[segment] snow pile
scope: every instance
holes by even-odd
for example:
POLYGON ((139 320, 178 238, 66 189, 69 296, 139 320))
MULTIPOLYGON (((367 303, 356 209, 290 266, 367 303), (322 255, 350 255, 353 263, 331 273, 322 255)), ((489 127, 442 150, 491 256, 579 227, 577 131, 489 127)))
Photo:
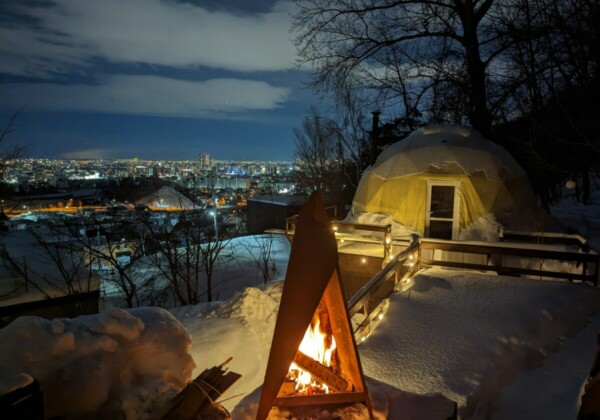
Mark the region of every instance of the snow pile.
POLYGON ((148 418, 154 410, 167 401, 190 380, 194 364, 189 352, 191 342, 190 335, 175 318, 166 311, 158 308, 141 308, 128 311, 115 309, 90 316, 83 316, 73 319, 57 319, 50 321, 35 317, 22 317, 0 330, 0 377, 4 378, 24 372, 39 380, 44 396, 47 417, 62 416, 87 416, 95 414, 101 417, 135 419, 148 418))
POLYGON ((437 392, 457 402, 463 417, 491 414, 484 412, 499 396, 503 387, 512 382, 518 372, 535 366, 551 351, 556 350, 565 337, 581 329, 588 316, 600 311, 600 290, 589 287, 562 282, 551 282, 437 269, 430 269, 415 276, 413 289, 392 296, 386 319, 359 348, 365 375, 403 390, 419 394, 437 392))
POLYGON ((246 288, 239 292, 231 299, 222 303, 219 308, 210 315, 210 317, 231 318, 239 318, 250 324, 266 320, 278 311, 280 294, 282 290, 283 283, 279 282, 270 284, 264 291, 258 288, 246 288), (272 296, 277 294, 277 300, 272 296))
POLYGON ((537 368, 519 373, 515 381, 503 390, 500 400, 495 404, 492 419, 500 420, 509 418, 532 419, 539 418, 572 419, 577 417, 583 381, 589 374, 592 360, 594 360, 597 343, 596 335, 600 328, 600 317, 596 316, 592 324, 572 337, 561 347, 557 353, 551 355, 537 368))
POLYGON ((216 309, 212 310, 206 304, 174 309, 172 312, 192 335, 192 355, 198 368, 192 373, 195 377, 205 369, 222 363, 229 357, 233 358, 228 367, 231 371, 241 374, 242 378, 224 395, 223 405, 230 411, 245 397, 262 385, 282 290, 284 282, 273 282, 259 288, 253 287, 239 291, 230 299, 221 303, 216 309))
POLYGON ((501 225, 497 221, 494 215, 490 213, 476 220, 465 228, 460 230, 459 236, 459 240, 483 241, 494 242, 498 242, 501 229, 501 225))
MULTIPOLYGON (((362 212, 354 215, 350 212, 343 221, 347 223, 366 224, 384 226, 390 224, 392 237, 394 239, 400 239, 409 240, 413 234, 420 234, 414 229, 394 221, 392 216, 386 213, 370 212, 362 212)), ((361 231, 361 237, 376 239, 380 241, 383 239, 381 232, 374 232, 370 233, 367 231, 361 231)))
MULTIPOLYGON (((355 215, 349 214, 344 221, 348 223, 367 224, 384 226, 390 224, 392 238, 398 240, 410 240, 415 235, 423 236, 423 232, 419 232, 413 228, 404 225, 394 221, 392 215, 386 213, 370 212, 362 212, 355 215)), ((499 233, 502 227, 497 221, 494 215, 490 213, 476 220, 468 226, 460 230, 460 240, 469 240, 498 241, 499 233)), ((366 240, 373 239, 380 241, 383 239, 381 232, 375 232, 359 231, 358 238, 362 237, 366 240)))

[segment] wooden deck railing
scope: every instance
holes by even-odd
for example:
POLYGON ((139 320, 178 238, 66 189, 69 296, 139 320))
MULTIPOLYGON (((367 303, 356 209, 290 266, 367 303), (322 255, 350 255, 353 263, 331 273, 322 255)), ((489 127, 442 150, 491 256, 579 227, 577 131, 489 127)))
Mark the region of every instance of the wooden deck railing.
MULTIPOLYGON (((600 256, 595 252, 583 247, 576 251, 559 250, 547 245, 538 245, 534 248, 527 244, 511 243, 475 243, 419 238, 411 243, 406 249, 391 259, 385 267, 358 290, 348 301, 350 317, 360 314, 364 317, 354 329, 355 337, 359 343, 369 334, 373 320, 382 317, 388 305, 388 297, 398 285, 414 275, 417 270, 423 266, 439 266, 481 271, 494 271, 501 275, 532 276, 543 278, 556 278, 589 282, 597 287, 600 261, 600 256), (470 262, 468 257, 461 261, 450 261, 441 254, 438 259, 435 251, 469 255, 483 255, 488 264, 470 262), (542 268, 550 261, 567 263, 567 270, 559 271, 542 268), (517 260, 521 262, 528 262, 534 265, 539 265, 539 268, 510 266, 517 260)), ((565 241, 564 236, 559 241, 565 241)))
MULTIPOLYGON (((383 261, 388 260, 393 248, 406 247, 402 252, 390 259, 386 266, 359 289, 347 302, 351 318, 360 313, 364 317, 354 329, 355 336, 359 342, 369 334, 371 322, 385 313, 389 296, 397 286, 410 277, 422 266, 437 266, 482 271, 492 271, 501 275, 528 276, 574 280, 591 283, 597 288, 600 262, 600 258, 597 252, 591 250, 586 240, 580 236, 555 233, 529 233, 510 231, 504 231, 500 242, 477 242, 441 240, 429 238, 418 238, 411 243, 407 242, 391 241, 391 225, 373 225, 348 223, 332 221, 332 227, 338 237, 346 241, 378 243, 383 247, 383 261), (359 230, 382 233, 381 239, 368 240, 364 238, 343 237, 340 233, 359 230), (570 246, 575 250, 557 249, 556 245, 570 246), (562 263, 561 269, 551 268, 557 266, 551 262, 562 263), (515 263, 522 264, 526 266, 515 266, 515 263)), ((286 236, 291 239, 294 234, 297 216, 286 218, 286 236)))
POLYGON ((466 261, 448 261, 448 258, 435 258, 435 252, 430 252, 427 259, 421 256, 420 261, 421 265, 438 266, 475 270, 494 271, 498 274, 520 276, 524 275, 548 278, 557 278, 589 282, 597 286, 598 276, 599 255, 593 251, 572 251, 551 249, 552 247, 539 244, 534 248, 525 244, 500 242, 496 243, 471 243, 424 238, 420 240, 420 251, 427 250, 482 255, 486 257, 487 263, 483 264, 466 261), (552 268, 551 262, 567 263, 566 270, 557 271, 552 268), (510 264, 517 260, 522 263, 530 264, 526 267, 518 267, 510 264), (550 265, 550 269, 544 269, 544 264, 550 265), (531 268, 537 264, 540 268, 531 268))
POLYGON ((589 244, 585 238, 577 234, 568 234, 549 232, 524 232, 507 230, 502 232, 500 239, 501 242, 517 242, 554 245, 557 244, 561 245, 574 246, 586 252, 590 250, 589 244))
POLYGON ((406 249, 391 259, 391 260, 382 270, 358 290, 348 302, 349 313, 351 318, 360 313, 364 315, 364 319, 354 330, 355 338, 360 342, 369 334, 371 322, 376 318, 383 315, 387 306, 387 298, 398 284, 413 275, 419 267, 419 242, 417 239, 406 249))
MULTIPOLYGON (((349 242, 380 243, 382 246, 382 254, 384 259, 387 259, 389 254, 390 256, 392 239, 391 236, 391 224, 381 225, 350 223, 333 220, 331 221, 331 225, 338 239, 343 239, 349 242), (355 239, 351 237, 343 237, 343 233, 357 231, 374 232, 381 233, 381 240, 371 240, 364 238, 355 239)), ((291 242, 295 231, 298 215, 294 215, 286 218, 286 227, 285 232, 286 236, 291 242)))

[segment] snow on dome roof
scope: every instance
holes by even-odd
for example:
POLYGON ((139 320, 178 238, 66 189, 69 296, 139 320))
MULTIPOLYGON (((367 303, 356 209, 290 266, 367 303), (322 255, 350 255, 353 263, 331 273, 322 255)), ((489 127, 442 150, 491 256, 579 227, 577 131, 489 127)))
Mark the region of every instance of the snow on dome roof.
POLYGON ((439 172, 448 172, 457 166, 468 174, 483 172, 488 179, 504 181, 508 178, 518 178, 526 176, 524 171, 503 147, 482 137, 477 131, 469 127, 436 125, 419 128, 412 132, 409 136, 386 148, 379 156, 371 170, 373 175, 386 179, 435 170, 439 172))

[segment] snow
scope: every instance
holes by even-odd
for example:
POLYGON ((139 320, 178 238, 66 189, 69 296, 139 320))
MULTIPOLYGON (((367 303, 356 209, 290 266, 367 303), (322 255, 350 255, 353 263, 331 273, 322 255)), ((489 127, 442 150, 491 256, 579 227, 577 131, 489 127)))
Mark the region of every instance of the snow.
MULTIPOLYGON (((393 240, 410 240, 414 235, 423 236, 423 233, 411 227, 396 222, 390 214, 377 212, 362 212, 355 214, 349 213, 343 222, 382 226, 391 225, 391 236, 393 240)), ((490 213, 476 220, 468 226, 460 230, 460 240, 489 241, 498 241, 501 226, 497 221, 494 215, 490 213)), ((381 232, 376 232, 358 231, 358 233, 346 233, 346 237, 353 237, 364 241, 373 240, 381 242, 383 238, 381 232)), ((344 231, 340 229, 340 234, 344 231)))
MULTIPOLYGON (((42 245, 30 231, 13 231, 0 234, 0 254, 4 253, 28 275, 30 283, 27 288, 21 274, 10 264, 6 257, 0 267, 0 306, 5 306, 44 299, 49 296, 56 297, 67 295, 67 288, 62 271, 52 257, 59 255, 63 263, 63 269, 68 277, 73 280, 72 286, 80 292, 98 291, 100 280, 97 275, 89 271, 80 260, 81 256, 65 251, 58 253, 52 247, 50 253, 44 249, 42 245)), ((51 241, 52 237, 44 239, 51 241)))
POLYGON ((34 380, 31 376, 24 373, 18 373, 8 377, 4 377, 0 379, 0 396, 5 395, 15 390, 23 388, 31 384, 34 380))
POLYGON ((572 334, 582 327, 587 317, 600 309, 600 291, 589 287, 561 282, 548 282, 501 276, 492 277, 476 273, 435 269, 429 269, 414 277, 414 285, 410 291, 392 295, 386 319, 360 347, 363 366, 366 375, 403 390, 420 394, 438 392, 458 403, 462 416, 484 415, 488 405, 499 397, 502 387, 510 383, 518 372, 531 367, 542 359, 544 353, 557 347, 560 337, 572 334))
POLYGON ((567 340, 557 352, 549 355, 539 367, 519 373, 513 383, 504 389, 500 400, 494 404, 492 419, 518 418, 527 419, 539 418, 576 419, 579 408, 579 402, 583 383, 582 379, 588 376, 596 350, 596 335, 600 328, 600 316, 595 316, 586 328, 567 340))
MULTIPOLYGON (((231 297, 238 291, 246 287, 258 286, 263 283, 262 274, 254 260, 261 255, 257 245, 272 240, 269 275, 271 280, 280 280, 285 278, 291 245, 285 235, 271 234, 238 237, 225 241, 225 245, 220 253, 216 263, 212 281, 213 285, 212 293, 215 300, 225 300, 231 297), (275 272, 271 271, 274 266, 275 272)), ((149 259, 141 259, 133 264, 129 269, 138 283, 143 286, 149 279, 155 279, 155 291, 166 287, 167 281, 159 271, 153 267, 149 259)), ((122 298, 120 290, 111 279, 111 272, 103 273, 101 291, 106 300, 105 304, 121 303, 122 298)), ((201 295, 201 299, 205 299, 205 287, 206 275, 202 272, 199 277, 201 295)), ((140 296, 141 303, 148 306, 151 302, 140 296)), ((166 306, 173 305, 175 300, 171 297, 166 306)))
MULTIPOLYGON (((390 224, 392 239, 396 240, 401 239, 410 239, 412 235, 417 234, 421 235, 415 230, 411 228, 394 221, 392 216, 386 213, 370 212, 360 212, 362 213, 355 214, 349 213, 343 221, 349 223, 384 226, 390 224)), ((359 231, 358 236, 367 239, 375 239, 382 241, 384 235, 380 232, 375 232, 359 231)))
POLYGON ((595 250, 600 251, 600 188, 595 187, 591 191, 588 206, 576 201, 574 189, 569 191, 564 198, 550 207, 551 214, 564 226, 568 228, 571 232, 576 232, 589 239, 590 244, 595 250))
POLYGON ((458 126, 431 126, 417 129, 404 139, 386 148, 379 156, 373 167, 367 170, 379 177, 386 179, 424 172, 433 164, 440 170, 450 168, 452 164, 457 165, 467 174, 482 172, 491 180, 505 181, 507 177, 512 178, 527 178, 524 171, 503 147, 482 137, 477 131, 471 128, 458 126))
POLYGON ((130 419, 149 418, 153 411, 168 400, 191 379, 194 362, 188 351, 191 343, 190 335, 175 318, 161 308, 141 308, 127 311, 120 309, 109 310, 96 315, 82 316, 72 319, 55 319, 50 321, 35 317, 20 317, 0 331, 0 377, 4 378, 24 372, 39 381, 45 400, 46 417, 61 416, 86 416, 95 413, 104 418, 124 417, 130 419))
MULTIPOLYGON (((462 417, 517 418, 524 400, 516 398, 529 390, 546 389, 559 392, 560 386, 572 392, 562 395, 561 403, 574 410, 578 400, 578 390, 591 363, 589 355, 593 352, 594 328, 588 328, 571 338, 593 315, 595 327, 600 325, 600 290, 583 285, 428 268, 416 275, 410 290, 393 294, 384 318, 359 349, 376 416, 380 419, 407 407, 417 410, 424 403, 432 412, 442 404, 425 403, 414 395, 437 393, 458 402, 462 417), (575 357, 580 357, 577 371, 548 382, 548 375, 527 369, 539 367, 545 356, 555 371, 575 357)), ((228 300, 172 309, 172 316, 161 309, 145 308, 126 311, 117 309, 93 316, 47 321, 33 317, 20 318, 0 331, 0 377, 25 372, 39 380, 50 403, 47 408, 50 416, 93 412, 123 413, 125 418, 145 418, 203 370, 234 357, 228 368, 243 377, 220 399, 235 419, 250 419, 255 417, 283 282, 275 281, 263 286, 241 289, 228 300)), ((320 418, 365 418, 365 407, 355 405, 334 411, 324 410, 312 414, 320 418)), ((528 399, 530 413, 546 408, 547 398, 528 399)), ((289 418, 287 410, 273 410, 270 419, 289 418)))
MULTIPOLYGON (((566 338, 582 327, 600 308, 600 291, 584 285, 561 282, 550 282, 438 269, 428 269, 414 277, 412 290, 392 295, 389 308, 378 328, 358 348, 378 419, 387 416, 394 405, 415 404, 413 394, 439 393, 459 403, 461 416, 486 416, 500 397, 503 388, 511 383, 518 373, 539 365, 545 356, 561 348, 561 343, 571 343, 566 338)), ((231 370, 242 374, 242 378, 225 397, 224 404, 235 419, 250 419, 255 416, 282 284, 276 281, 262 288, 246 289, 215 309, 196 307, 178 309, 174 313, 193 336, 192 354, 198 366, 213 366, 232 356, 231 370)), ((323 418, 338 415, 351 419, 361 408, 354 406, 336 414, 332 412, 317 414, 323 418)), ((562 381, 564 385, 577 389, 587 376, 583 373, 562 381)), ((283 409, 271 413, 271 418, 285 418, 290 414, 283 409)), ((577 404, 577 395, 570 395, 571 407, 577 404)), ((544 401, 540 398, 534 410, 542 410, 544 401)), ((594 335, 590 328, 585 335, 588 342, 594 335)), ((591 354, 594 345, 587 349, 591 354)), ((590 358, 583 365, 591 363, 590 358)))
POLYGON ((262 384, 281 294, 283 282, 277 281, 260 288, 252 287, 240 291, 231 298, 212 309, 206 305, 200 305, 173 309, 172 312, 192 335, 192 348, 191 353, 198 367, 192 374, 197 376, 204 368, 223 363, 229 356, 234 358, 228 366, 230 370, 243 375, 229 395, 224 396, 229 399, 223 405, 231 411, 242 399, 245 395, 251 393, 262 384))
MULTIPOLYGON (((433 418, 435 410, 447 410, 446 402, 429 395, 438 394, 457 402, 461 418, 575 418, 581 389, 591 366, 597 332, 600 328, 600 291, 588 285, 502 276, 454 270, 426 269, 414 276, 406 290, 392 294, 385 317, 358 348, 377 419, 396 418, 399 411, 406 418, 433 418)), ((33 317, 22 317, 0 331, 0 377, 5 378, 24 373, 39 380, 45 396, 48 416, 89 416, 146 418, 200 372, 234 357, 227 368, 243 376, 220 400, 236 420, 255 418, 283 283, 277 280, 264 285, 250 255, 253 237, 233 239, 226 251, 236 258, 218 274, 218 294, 221 301, 171 309, 170 313, 157 308, 106 311, 98 315, 48 321, 33 317)), ((592 206, 585 207, 564 201, 551 209, 566 225, 570 224, 584 234, 598 234, 600 195, 596 189, 592 196, 592 206)), ((374 254, 382 249, 382 233, 337 233, 347 239, 345 252, 374 254)), ((388 214, 365 213, 347 218, 357 224, 392 224, 393 239, 410 240, 415 233, 393 222, 388 214)), ((480 219, 464 238, 483 245, 498 232, 494 219, 480 219)), ((314 418, 365 419, 365 407, 355 405, 341 409, 303 413, 314 418)), ((290 247, 285 236, 273 235, 278 280, 284 279, 290 247)), ((273 409, 270 419, 290 418, 289 411, 273 409)), ((537 244, 523 247, 547 248, 537 244)))

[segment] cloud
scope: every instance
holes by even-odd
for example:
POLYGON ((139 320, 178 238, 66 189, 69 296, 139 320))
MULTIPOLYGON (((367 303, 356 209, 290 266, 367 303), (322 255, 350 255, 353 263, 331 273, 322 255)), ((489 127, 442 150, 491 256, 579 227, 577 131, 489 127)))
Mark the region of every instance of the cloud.
POLYGON ((262 81, 235 79, 213 79, 199 82, 179 80, 155 76, 116 75, 107 77, 98 85, 65 85, 50 83, 12 83, 2 85, 4 105, 11 106, 16 98, 27 101, 30 109, 57 111, 87 111, 120 114, 165 116, 221 118, 234 113, 256 110, 268 110, 280 107, 289 99, 291 92, 290 88, 273 86, 262 81))
POLYGON ((67 72, 73 67, 84 66, 95 57, 118 63, 143 63, 173 67, 190 68, 202 66, 233 71, 278 71, 292 68, 296 54, 289 34, 291 2, 278 2, 266 13, 238 13, 222 10, 209 10, 193 4, 154 0, 106 0, 98 1, 76 0, 52 0, 52 4, 19 5, 7 6, 11 13, 27 17, 27 19, 1 22, 0 37, 0 53, 11 58, 0 63, 0 71, 13 74, 43 76, 67 72))

